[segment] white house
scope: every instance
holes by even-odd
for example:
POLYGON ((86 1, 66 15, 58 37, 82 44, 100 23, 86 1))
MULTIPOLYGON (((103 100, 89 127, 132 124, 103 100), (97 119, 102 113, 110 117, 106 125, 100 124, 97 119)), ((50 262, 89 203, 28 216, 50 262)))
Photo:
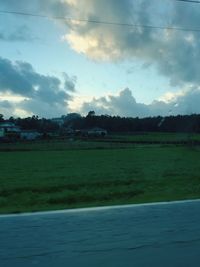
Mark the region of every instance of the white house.
POLYGON ((106 136, 107 134, 107 130, 97 127, 94 127, 94 128, 87 130, 88 137, 89 136, 106 136))
POLYGON ((2 122, 4 123, 0 123, 0 138, 2 139, 7 138, 11 139, 15 139, 20 137, 20 133, 21 131, 20 127, 16 126, 14 123, 10 122, 2 122))
POLYGON ((21 131, 20 127, 16 126, 14 123, 10 122, 2 122, 4 123, 0 123, 0 127, 1 131, 3 129, 4 132, 16 133, 20 133, 21 131))

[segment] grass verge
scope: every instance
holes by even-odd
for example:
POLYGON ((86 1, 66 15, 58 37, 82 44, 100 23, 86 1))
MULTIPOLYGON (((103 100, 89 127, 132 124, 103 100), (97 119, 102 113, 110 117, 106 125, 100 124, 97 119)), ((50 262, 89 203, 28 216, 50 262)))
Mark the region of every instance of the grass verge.
POLYGON ((6 213, 60 209, 107 205, 151 202, 164 201, 200 198, 200 150, 196 148, 185 147, 181 146, 135 146, 131 148, 121 149, 106 148, 102 149, 76 149, 44 151, 24 151, 0 152, 0 213, 6 213))

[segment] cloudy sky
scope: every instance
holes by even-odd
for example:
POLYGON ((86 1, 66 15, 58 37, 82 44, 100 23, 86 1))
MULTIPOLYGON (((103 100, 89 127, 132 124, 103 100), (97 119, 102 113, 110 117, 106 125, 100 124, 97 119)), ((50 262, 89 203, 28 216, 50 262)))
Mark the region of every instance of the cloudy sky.
POLYGON ((48 0, 0 0, 0 112, 6 116, 30 116, 34 114, 43 117, 55 117, 72 112, 78 112, 84 115, 93 110, 98 114, 104 114, 136 117, 200 113, 200 77, 199 73, 200 51, 200 4, 173 0, 48 0), (1 11, 19 12, 42 16, 29 16, 6 13, 1 11))

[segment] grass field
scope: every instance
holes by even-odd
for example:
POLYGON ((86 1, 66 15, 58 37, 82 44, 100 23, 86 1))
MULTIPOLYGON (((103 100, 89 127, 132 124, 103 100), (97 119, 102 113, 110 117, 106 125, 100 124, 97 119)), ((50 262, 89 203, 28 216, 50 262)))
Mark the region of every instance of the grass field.
POLYGON ((104 205, 150 202, 155 201, 165 201, 183 199, 200 198, 200 151, 197 147, 181 146, 143 146, 137 145, 130 147, 125 146, 121 147, 100 143, 102 144, 82 142, 77 143, 72 146, 66 143, 36 144, 26 144, 28 149, 24 149, 24 144, 15 145, 12 151, 12 144, 8 150, 4 148, 0 153, 0 213, 19 212, 58 209, 104 205))
POLYGON ((134 144, 125 144, 108 142, 103 140, 100 141, 102 142, 98 142, 94 140, 88 140, 83 141, 78 139, 73 140, 67 139, 63 141, 58 141, 52 140, 46 141, 25 142, 11 143, 1 143, 0 146, 0 152, 4 152, 25 151, 56 151, 77 150, 82 150, 101 149, 108 149, 125 148, 129 148, 134 147, 134 144))
POLYGON ((196 141, 200 141, 200 134, 188 133, 182 133, 154 132, 149 132, 145 133, 126 134, 119 134, 121 135, 115 134, 111 136, 116 140, 134 141, 147 141, 151 142, 155 141, 162 142, 168 141, 169 142, 173 142, 180 141, 178 142, 185 141, 192 141, 190 140, 196 141))

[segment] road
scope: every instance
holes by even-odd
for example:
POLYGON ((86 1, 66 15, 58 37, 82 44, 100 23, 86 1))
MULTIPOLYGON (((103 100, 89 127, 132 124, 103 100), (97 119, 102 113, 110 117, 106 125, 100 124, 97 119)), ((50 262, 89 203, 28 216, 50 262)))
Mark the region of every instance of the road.
POLYGON ((184 202, 144 205, 137 205, 121 207, 96 209, 86 209, 74 211, 58 212, 31 215, 9 216, 0 216, 0 267, 27 267, 31 266, 52 267, 68 266, 73 267, 149 267, 200 267, 200 201, 184 202))

